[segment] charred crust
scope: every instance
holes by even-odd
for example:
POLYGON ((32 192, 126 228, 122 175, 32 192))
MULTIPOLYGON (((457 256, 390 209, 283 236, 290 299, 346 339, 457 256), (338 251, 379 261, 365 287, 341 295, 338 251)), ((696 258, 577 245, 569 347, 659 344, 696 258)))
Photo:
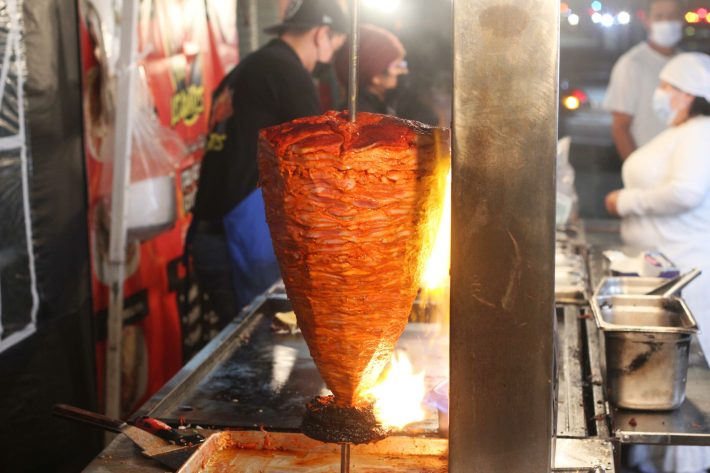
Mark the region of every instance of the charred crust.
POLYGON ((390 432, 377 421, 371 404, 363 407, 343 406, 336 405, 333 396, 318 396, 306 405, 306 412, 302 425, 302 430, 305 435, 316 440, 332 443, 345 443, 362 444, 378 441, 386 437, 390 432))

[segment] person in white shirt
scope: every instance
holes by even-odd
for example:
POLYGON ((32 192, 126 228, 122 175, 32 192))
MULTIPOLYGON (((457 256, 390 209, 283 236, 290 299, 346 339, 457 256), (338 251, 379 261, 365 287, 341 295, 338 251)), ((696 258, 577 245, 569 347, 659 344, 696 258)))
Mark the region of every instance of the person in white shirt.
MULTIPOLYGON (((656 89, 652 101, 654 110, 670 127, 648 143, 633 152, 623 164, 622 173, 624 188, 608 194, 605 201, 608 212, 622 217, 621 234, 624 243, 638 247, 659 249, 684 271, 698 267, 704 274, 683 290, 683 296, 698 322, 700 328, 699 341, 704 352, 710 357, 710 148, 707 143, 710 136, 710 56, 702 53, 683 53, 670 60, 660 73, 660 86, 656 89)), ((710 466, 710 449, 706 447, 670 447, 665 449, 662 469, 642 469, 641 471, 686 472, 705 472, 710 466)))
POLYGON ((666 128, 665 124, 655 116, 651 107, 651 99, 654 91, 658 84, 658 75, 669 59, 675 55, 677 44, 681 41, 683 24, 681 20, 682 13, 678 0, 651 0, 644 20, 648 35, 647 40, 635 46, 619 58, 612 71, 607 93, 603 104, 604 108, 612 113, 612 125, 611 134, 617 150, 623 162, 637 147, 641 147, 666 128))

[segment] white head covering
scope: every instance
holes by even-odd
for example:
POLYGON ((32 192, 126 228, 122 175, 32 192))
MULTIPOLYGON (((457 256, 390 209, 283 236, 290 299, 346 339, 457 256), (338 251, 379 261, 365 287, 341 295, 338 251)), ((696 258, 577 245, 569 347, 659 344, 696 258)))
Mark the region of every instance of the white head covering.
POLYGON ((692 52, 679 54, 672 59, 665 65, 660 74, 660 79, 667 82, 673 86, 691 95, 704 98, 710 102, 710 56, 703 53, 692 52))

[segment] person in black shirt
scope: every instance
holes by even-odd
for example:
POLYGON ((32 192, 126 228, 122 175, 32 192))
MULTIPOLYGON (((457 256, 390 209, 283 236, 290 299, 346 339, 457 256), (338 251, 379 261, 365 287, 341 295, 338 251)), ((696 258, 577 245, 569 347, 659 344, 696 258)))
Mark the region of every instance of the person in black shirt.
POLYGON ((257 147, 259 130, 298 118, 322 113, 312 74, 318 64, 331 62, 334 52, 344 44, 348 21, 337 0, 292 0, 288 6, 282 23, 264 30, 279 37, 245 58, 222 81, 214 92, 205 154, 203 158, 191 230, 187 245, 193 256, 194 266, 201 289, 207 293, 213 308, 220 318, 219 326, 223 327, 245 306, 277 280, 280 276, 265 218, 263 199, 258 188, 257 147))
MULTIPOLYGON (((390 99, 390 93, 396 89, 399 77, 408 73, 407 64, 405 60, 406 51, 399 39, 392 33, 382 28, 372 25, 364 24, 360 28, 358 91, 358 111, 393 115, 397 115, 396 108, 390 99)), ((343 87, 347 87, 349 72, 349 47, 344 47, 337 52, 335 58, 335 69, 337 78, 343 87)))

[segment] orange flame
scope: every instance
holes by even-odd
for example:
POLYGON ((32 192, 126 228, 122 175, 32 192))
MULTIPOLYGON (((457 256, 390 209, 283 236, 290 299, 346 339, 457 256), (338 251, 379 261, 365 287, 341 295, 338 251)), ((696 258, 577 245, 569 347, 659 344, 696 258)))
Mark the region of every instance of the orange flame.
POLYGON ((381 381, 368 392, 374 399, 374 407, 376 418, 384 427, 400 429, 409 424, 423 420, 426 416, 422 405, 426 392, 423 372, 415 374, 413 367, 408 357, 402 352, 394 352, 389 366, 385 371, 381 381))
POLYGON ((443 208, 442 217, 440 221, 433 248, 426 265, 422 280, 422 287, 430 291, 440 290, 448 286, 449 281, 451 234, 451 173, 449 172, 446 179, 444 204, 443 208))

